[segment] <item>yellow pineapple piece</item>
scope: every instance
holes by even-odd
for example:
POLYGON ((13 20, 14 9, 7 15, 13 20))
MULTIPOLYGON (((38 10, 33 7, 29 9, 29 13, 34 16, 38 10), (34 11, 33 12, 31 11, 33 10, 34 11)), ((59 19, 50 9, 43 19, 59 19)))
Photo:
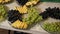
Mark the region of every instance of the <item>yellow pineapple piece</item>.
POLYGON ((21 24, 21 29, 23 29, 24 23, 21 24))
POLYGON ((23 22, 24 24, 23 28, 25 29, 29 26, 24 22, 23 22))
POLYGON ((19 20, 16 21, 10 25, 12 26, 19 29, 26 29, 28 25, 27 26, 26 22, 22 22, 19 20))
POLYGON ((20 28, 22 22, 18 20, 13 23, 11 25, 16 28, 20 28))
POLYGON ((0 0, 0 4, 1 2, 2 4, 10 1, 11 0, 0 0))
POLYGON ((0 3, 4 1, 2 0, 0 0, 0 3))
POLYGON ((32 0, 28 2, 24 5, 28 6, 37 4, 40 0, 32 0))
POLYGON ((16 11, 17 10, 21 13, 27 13, 27 9, 28 10, 26 6, 22 6, 20 7, 16 7, 16 11))
POLYGON ((27 2, 26 5, 27 6, 32 5, 32 3, 31 2, 27 2))
POLYGON ((27 9, 28 10, 26 6, 24 4, 23 8, 23 12, 26 13, 27 13, 27 9))

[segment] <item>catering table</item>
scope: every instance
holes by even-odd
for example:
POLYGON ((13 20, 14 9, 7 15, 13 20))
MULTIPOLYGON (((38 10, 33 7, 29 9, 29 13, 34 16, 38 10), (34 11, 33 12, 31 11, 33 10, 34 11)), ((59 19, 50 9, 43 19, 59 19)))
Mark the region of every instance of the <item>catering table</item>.
MULTIPOLYGON (((40 25, 41 24, 37 24, 29 30, 24 30, 16 29, 10 26, 10 25, 6 19, 4 22, 0 23, 0 28, 8 30, 11 30, 16 31, 29 33, 36 34, 49 34, 49 33, 42 29, 40 25)), ((45 8, 50 7, 60 7, 60 3, 55 3, 51 2, 53 3, 49 2, 41 2, 43 3, 39 3, 39 4, 35 6, 39 9, 41 9, 42 13, 45 9, 45 8)), ((19 6, 16 2, 16 1, 13 2, 9 4, 6 4, 6 6, 8 6, 11 11, 12 8, 13 10, 15 6, 19 6)))

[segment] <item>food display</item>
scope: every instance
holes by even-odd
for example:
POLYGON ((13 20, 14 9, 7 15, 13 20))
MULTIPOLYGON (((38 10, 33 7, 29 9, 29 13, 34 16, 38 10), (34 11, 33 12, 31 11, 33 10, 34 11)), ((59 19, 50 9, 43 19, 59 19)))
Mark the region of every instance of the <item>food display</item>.
POLYGON ((2 5, 0 5, 0 22, 5 20, 7 17, 7 13, 6 6, 2 5))
POLYGON ((27 22, 22 22, 22 15, 19 11, 15 10, 9 10, 8 15, 8 21, 11 22, 11 26, 15 27, 13 28, 23 29, 27 29, 28 24, 25 23, 27 22))
POLYGON ((9 10, 8 15, 8 21, 11 22, 11 26, 15 28, 22 29, 27 29, 28 24, 27 24, 24 22, 22 22, 22 15, 19 11, 15 10, 9 10))
POLYGON ((49 32, 60 32, 60 22, 53 22, 51 23, 47 22, 43 24, 42 27, 43 29, 49 32))
MULTIPOLYGON (((41 3, 41 5, 39 5, 38 7, 33 5, 37 5, 41 0, 17 0, 16 1, 14 0, 14 2, 16 2, 17 1, 20 4, 18 5, 17 4, 15 5, 15 3, 9 4, 7 5, 6 6, 11 7, 9 9, 7 7, 5 7, 5 3, 7 3, 10 2, 11 0, 0 0, 0 3, 1 5, 0 5, 0 22, 4 21, 6 18, 8 23, 11 25, 11 27, 16 28, 16 29, 20 29, 24 31, 29 29, 30 30, 31 29, 32 30, 32 27, 34 29, 35 25, 37 28, 36 29, 38 29, 38 26, 41 26, 46 31, 50 33, 52 32, 52 33, 55 33, 55 32, 58 33, 59 32, 60 33, 60 21, 59 20, 60 20, 60 8, 59 7, 56 7, 54 6, 54 7, 52 6, 51 8, 49 4, 48 6, 45 6, 42 8, 42 4, 44 4, 44 3, 41 3), (47 22, 43 22, 49 18, 50 20, 54 22, 50 22, 49 20, 47 22), (44 10, 45 7, 45 11, 41 11, 39 9, 43 9, 44 10), (12 7, 15 7, 15 9, 12 8, 12 7), (54 18, 57 22, 54 21, 54 18), (13 6, 9 6, 13 4, 13 6), (40 8, 39 6, 41 6, 40 8), (47 9, 46 7, 48 7, 47 9), (2 5, 2 4, 4 4, 2 5), (7 11, 7 10, 9 10, 7 11), (52 19, 52 20, 51 19, 52 19), (59 22, 58 21, 59 21, 59 22), (37 26, 36 25, 37 25, 37 26)), ((7 25, 4 23, 5 25, 7 25)), ((57 3, 57 4, 59 4, 57 3)), ((43 0, 42 0, 43 1, 43 0)), ((58 0, 57 0, 58 1, 58 0)), ((54 4, 54 3, 53 3, 54 4)), ((34 31, 35 31, 35 30, 34 31)))
POLYGON ((28 6, 32 5, 36 5, 40 0, 15 0, 18 1, 19 4, 23 6, 24 5, 28 6))
POLYGON ((32 7, 28 8, 26 15, 27 13, 27 17, 26 18, 21 16, 25 15, 20 12, 18 11, 20 10, 9 10, 8 15, 8 21, 11 22, 11 26, 13 26, 15 28, 21 29, 25 29, 29 28, 29 26, 34 24, 42 20, 43 20, 42 16, 40 16, 38 10, 36 8, 32 7))
POLYGON ((0 0, 0 4, 2 4, 10 2, 12 0, 0 0))
MULTIPOLYGON (((59 16, 59 11, 60 11, 59 8, 54 7, 54 8, 51 8, 50 7, 46 9, 47 10, 41 13, 39 13, 39 11, 36 8, 32 6, 28 8, 27 6, 24 5, 25 6, 17 7, 15 8, 15 10, 12 9, 12 10, 9 10, 9 12, 8 12, 8 21, 11 22, 11 26, 18 29, 28 29, 29 27, 31 27, 31 24, 33 26, 35 24, 50 17, 52 18, 59 19, 60 16, 59 16), (23 16, 26 15, 26 17, 23 16), (57 16, 58 16, 58 17, 57 16)), ((46 29, 47 31, 50 31, 53 32, 54 31, 54 32, 58 30, 54 30, 54 27, 57 27, 57 26, 55 26, 56 21, 55 23, 51 23, 51 24, 49 23, 49 24, 48 23, 46 24, 43 23, 43 28, 46 29), (53 24, 53 26, 48 26, 49 25, 53 24), (52 31, 51 31, 50 27, 53 29, 52 31), (47 26, 46 25, 47 25, 47 26), (54 26, 54 27, 53 27, 54 26), (52 27, 53 27, 53 28, 52 27)), ((58 22, 57 22, 58 25, 58 22)), ((59 26, 58 26, 59 27, 59 26)))

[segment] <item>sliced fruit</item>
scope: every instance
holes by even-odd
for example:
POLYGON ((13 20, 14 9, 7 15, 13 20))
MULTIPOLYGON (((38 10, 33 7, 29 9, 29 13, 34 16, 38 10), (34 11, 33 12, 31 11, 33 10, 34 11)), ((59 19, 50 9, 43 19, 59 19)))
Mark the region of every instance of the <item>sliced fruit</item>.
POLYGON ((27 13, 27 9, 28 10, 26 6, 24 5, 25 6, 17 7, 16 6, 16 10, 17 10, 21 13, 27 13))
POLYGON ((12 0, 0 0, 0 4, 1 2, 3 4, 8 2, 12 0))
POLYGON ((20 22, 22 21, 18 20, 11 24, 11 26, 12 26, 19 29, 27 29, 27 25, 28 26, 25 22, 20 22))
POLYGON ((29 0, 25 5, 28 6, 35 5, 40 1, 38 0, 29 0))

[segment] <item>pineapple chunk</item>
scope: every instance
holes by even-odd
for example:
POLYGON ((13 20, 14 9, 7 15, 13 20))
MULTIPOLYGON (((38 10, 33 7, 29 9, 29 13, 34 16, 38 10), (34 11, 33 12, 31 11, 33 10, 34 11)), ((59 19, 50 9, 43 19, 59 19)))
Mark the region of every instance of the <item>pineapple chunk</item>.
POLYGON ((11 25, 16 28, 20 28, 22 22, 18 20, 13 23, 11 25))
POLYGON ((19 20, 16 21, 10 25, 12 26, 19 29, 26 29, 28 25, 27 26, 26 22, 22 22, 19 20))
POLYGON ((28 10, 26 6, 24 5, 25 6, 17 7, 16 6, 16 10, 17 10, 21 13, 27 13, 27 9, 28 10))
POLYGON ((41 0, 30 0, 30 1, 26 3, 26 6, 35 5, 41 0))
POLYGON ((23 28, 25 29, 29 26, 25 23, 22 23, 24 24, 23 28))
POLYGON ((0 4, 1 2, 2 4, 10 1, 11 0, 0 0, 0 4))
POLYGON ((0 3, 4 1, 2 0, 0 0, 0 3))

